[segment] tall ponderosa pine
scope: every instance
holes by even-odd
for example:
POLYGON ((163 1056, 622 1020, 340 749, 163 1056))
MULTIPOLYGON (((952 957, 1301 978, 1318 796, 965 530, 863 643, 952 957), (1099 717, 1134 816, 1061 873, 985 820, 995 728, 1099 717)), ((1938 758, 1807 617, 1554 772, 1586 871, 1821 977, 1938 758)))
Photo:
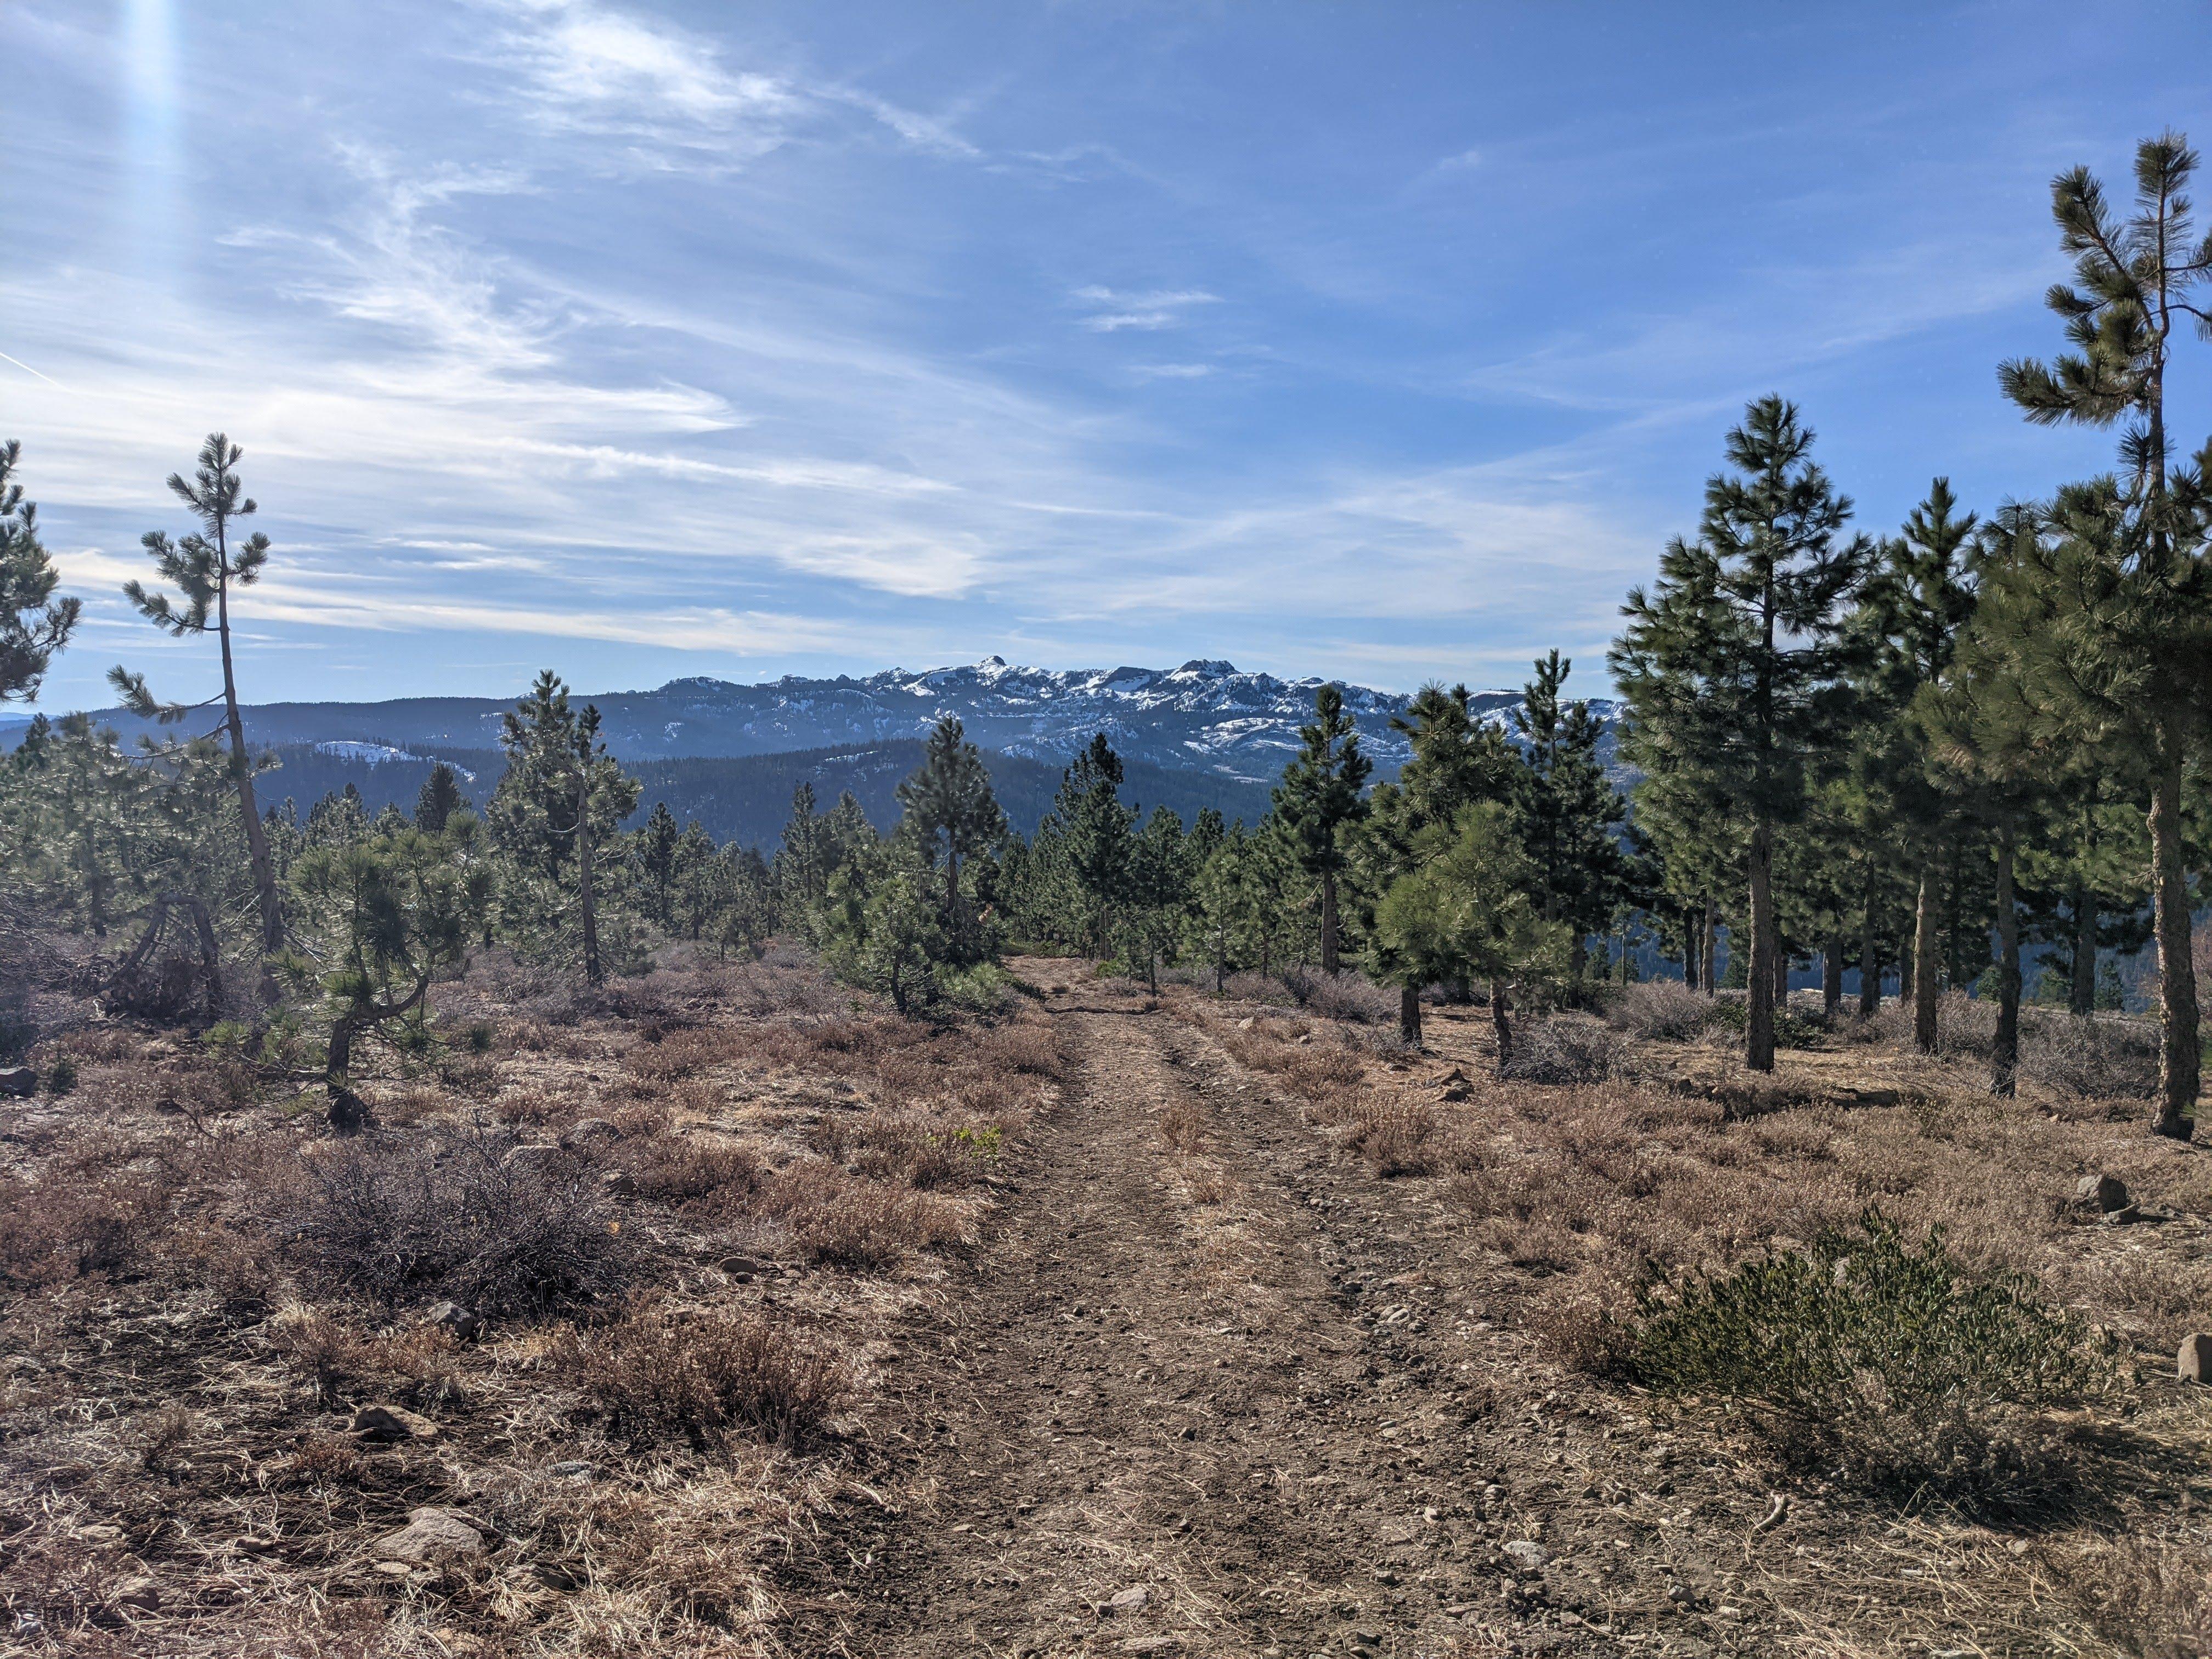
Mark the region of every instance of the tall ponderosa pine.
POLYGON ((2033 422, 2123 425, 2120 480, 2063 492, 2052 514, 2052 537, 2005 566, 2008 604, 2029 611, 2040 603, 2047 624, 2032 635, 2006 630, 2020 644, 2023 672, 2050 714, 2086 740, 2135 750, 2150 778, 2148 811, 2163 1026, 2157 1133, 2186 1139, 2200 1082, 2199 1021, 2182 824, 2184 772, 2202 750, 2212 696, 2212 602, 2203 550, 2203 465, 2174 470, 2166 416, 2167 380, 2177 329, 2211 338, 2212 236, 2195 240, 2186 187, 2199 158, 2171 132, 2137 147, 2132 210, 2116 217, 2097 179, 2079 167, 2053 180, 2052 207, 2063 251, 2075 259, 2075 283, 2055 284, 2045 296, 2075 349, 2050 364, 2021 359, 2000 367, 2000 386, 2033 422))
MULTIPOLYGON (((222 680, 223 728, 228 733, 231 770, 253 877, 264 954, 275 954, 283 944, 283 920, 272 861, 256 799, 237 690, 230 607, 232 589, 254 584, 266 562, 270 543, 258 531, 234 546, 233 525, 258 510, 234 470, 243 451, 220 432, 204 441, 193 479, 172 473, 167 485, 198 520, 202 528, 173 542, 165 532, 148 532, 141 539, 163 580, 180 590, 182 603, 133 579, 124 585, 124 592, 144 617, 176 638, 214 633, 218 640, 222 680)), ((149 692, 144 677, 118 665, 108 678, 127 708, 143 717, 173 722, 218 700, 214 696, 191 706, 159 702, 149 692)))
POLYGON ((12 439, 0 447, 0 701, 33 702, 52 656, 65 646, 77 623, 82 603, 75 598, 54 599, 59 575, 38 534, 35 504, 25 500, 22 487, 15 476, 20 462, 20 444, 12 439))
POLYGON ((1717 810, 1731 806, 1747 820, 1748 1066, 1765 1072, 1773 1066, 1777 926, 1771 881, 1775 836, 1803 811, 1809 779, 1834 754, 1848 698, 1839 610, 1854 591, 1868 555, 1864 538, 1839 539, 1852 509, 1809 457, 1814 436, 1792 404, 1773 396, 1754 402, 1726 442, 1730 471, 1711 477, 1698 541, 1674 540, 1664 555, 1656 587, 1632 590, 1624 610, 1630 621, 1610 659, 1629 706, 1628 755, 1650 774, 1687 782, 1717 810))
POLYGON ((1948 479, 1937 477, 1924 501, 1914 509, 1900 538, 1884 539, 1850 624, 1864 647, 1860 725, 1869 729, 1854 761, 1867 787, 1879 787, 1892 814, 1887 840, 1911 847, 1917 866, 1912 975, 1915 1047, 1922 1053, 1935 1052, 1942 963, 1946 859, 1956 854, 1964 811, 1952 772, 1933 762, 1925 723, 1926 704, 1915 705, 1923 690, 1941 684, 1976 605, 1966 560, 1978 520, 1972 513, 1961 514, 1948 479))
POLYGON ((1006 822, 977 745, 966 740, 961 721, 949 716, 940 720, 927 739, 922 766, 897 786, 896 795, 912 831, 933 860, 942 850, 944 866, 942 907, 947 927, 957 929, 962 861, 985 853, 1006 831, 1006 822))
POLYGON ((1607 781, 1596 753, 1604 729, 1584 701, 1564 701, 1561 693, 1572 665, 1555 649, 1537 662, 1513 722, 1522 747, 1516 801, 1528 850, 1540 884, 1540 909, 1547 920, 1564 924, 1569 931, 1569 976, 1571 994, 1579 999, 1586 974, 1587 936, 1606 930, 1625 888, 1628 869, 1617 837, 1626 805, 1607 781))
POLYGON ((1344 708, 1341 690, 1326 684, 1316 691, 1315 719, 1300 728, 1301 752, 1288 765, 1273 796, 1275 812, 1289 837, 1302 870, 1317 882, 1320 899, 1320 968, 1326 975, 1337 972, 1339 948, 1338 884, 1347 863, 1347 830, 1366 813, 1362 792, 1372 765, 1360 748, 1355 722, 1344 708))

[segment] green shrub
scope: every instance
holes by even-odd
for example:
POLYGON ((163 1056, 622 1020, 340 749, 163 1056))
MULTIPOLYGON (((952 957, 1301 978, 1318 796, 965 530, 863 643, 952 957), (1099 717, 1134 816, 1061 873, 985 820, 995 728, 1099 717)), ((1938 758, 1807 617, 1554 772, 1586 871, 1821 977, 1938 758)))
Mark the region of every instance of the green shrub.
POLYGON ((1629 1359, 1637 1378, 1662 1395, 1708 1399, 1745 1410, 1790 1460, 1881 1487, 1999 1506, 2034 1502, 2072 1468, 2062 1432, 2040 1413, 2089 1401, 2118 1385, 2112 1349, 2075 1316, 2045 1306, 2027 1282, 2012 1275, 1976 1276, 1948 1251, 1941 1227, 1914 1248, 1893 1221, 1870 1209, 1854 1228, 1826 1231, 1808 1249, 1771 1252, 1723 1274, 1646 1288, 1640 1296, 1629 1359))
POLYGON ((74 1058, 65 1054, 57 1057, 48 1070, 46 1083, 46 1092, 52 1097, 64 1096, 73 1091, 78 1082, 77 1066, 74 1058))

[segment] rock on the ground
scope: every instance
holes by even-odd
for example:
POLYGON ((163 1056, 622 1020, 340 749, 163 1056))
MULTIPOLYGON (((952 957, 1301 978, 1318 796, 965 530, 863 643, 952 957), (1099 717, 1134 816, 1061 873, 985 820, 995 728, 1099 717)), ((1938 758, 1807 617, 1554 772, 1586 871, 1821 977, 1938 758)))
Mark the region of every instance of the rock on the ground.
POLYGON ((37 1079, 36 1070, 28 1066, 0 1067, 0 1096, 19 1098, 28 1098, 35 1093, 37 1079))
POLYGON ((1141 1612, 1149 1601, 1149 1590, 1142 1585, 1120 1591, 1109 1600, 1103 1610, 1107 1617, 1127 1616, 1141 1612))
POLYGON ((350 1424, 353 1432, 368 1441, 387 1443, 434 1437, 439 1431, 435 1424, 403 1407, 374 1402, 357 1408, 350 1424))
POLYGON ((620 1138, 620 1131, 613 1123, 603 1118, 589 1117, 577 1121, 559 1138, 562 1146, 573 1148, 599 1140, 613 1140, 620 1138))
POLYGON ((109 1593, 108 1600, 114 1606, 143 1611, 158 1610, 162 1600, 161 1589, 157 1582, 150 1577, 135 1576, 120 1580, 109 1593))
POLYGON ((2178 1354, 2177 1374, 2183 1381, 2202 1383, 2212 1383, 2212 1333, 2191 1333, 2182 1340, 2178 1354))
POLYGON ((477 1334, 481 1328, 481 1319, 475 1311, 453 1301, 440 1301, 430 1308, 427 1316, 428 1322, 448 1331, 458 1340, 466 1340, 477 1334))
POLYGON ((1549 1559, 1547 1552, 1534 1540, 1515 1539, 1502 1545, 1502 1552, 1524 1571, 1537 1571, 1546 1565, 1549 1559))
POLYGON ((2121 1211, 2130 1206, 2130 1200, 2126 1185, 2118 1178, 2107 1173, 2082 1176, 2075 1185, 2075 1200, 2078 1204, 2106 1213, 2121 1211))
POLYGON ((428 1506, 411 1510, 407 1525, 376 1540, 370 1548, 374 1559, 422 1565, 483 1552, 484 1534, 468 1516, 452 1509, 428 1506))

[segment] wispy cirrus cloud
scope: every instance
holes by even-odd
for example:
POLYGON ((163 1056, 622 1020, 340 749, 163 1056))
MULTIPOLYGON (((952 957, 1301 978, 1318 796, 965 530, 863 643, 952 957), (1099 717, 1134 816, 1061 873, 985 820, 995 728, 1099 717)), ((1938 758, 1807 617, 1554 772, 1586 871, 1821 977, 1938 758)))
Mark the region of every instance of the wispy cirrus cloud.
POLYGON ((722 46, 667 21, 595 0, 480 0, 506 18, 488 56, 515 77, 514 100, 533 124, 549 131, 612 142, 616 153, 654 167, 722 170, 750 163, 788 144, 832 131, 842 112, 855 112, 911 149, 948 159, 976 160, 984 153, 941 118, 903 106, 865 88, 787 69, 733 68, 722 46))
POLYGON ((1079 319, 1081 326, 1094 332, 1109 333, 1128 330, 1151 331, 1179 326, 1191 308, 1219 303, 1219 296, 1202 289, 1125 290, 1093 284, 1074 289, 1072 298, 1087 307, 1097 307, 1079 319))

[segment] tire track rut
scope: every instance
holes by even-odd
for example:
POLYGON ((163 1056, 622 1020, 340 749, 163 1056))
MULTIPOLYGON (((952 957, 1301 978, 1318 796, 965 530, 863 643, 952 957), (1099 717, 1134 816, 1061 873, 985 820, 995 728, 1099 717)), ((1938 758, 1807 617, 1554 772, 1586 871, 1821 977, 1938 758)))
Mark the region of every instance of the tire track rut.
POLYGON ((888 1505, 842 1504, 814 1565, 787 1583, 786 1649, 797 1655, 935 1656, 1450 1654, 1476 1601, 1495 1612, 1500 1580, 1479 1524, 1473 1421, 1487 1404, 1454 1307, 1426 1271, 1442 1217, 1332 1151, 1264 1076, 1246 1072, 1206 1036, 1165 1016, 1054 999, 1076 1063, 1068 1087, 1011 1162, 998 1229, 940 1305, 908 1325, 884 1389, 892 1471, 872 1475, 888 1505), (1192 1155, 1173 1152, 1162 1134, 1168 1117, 1192 1155))

